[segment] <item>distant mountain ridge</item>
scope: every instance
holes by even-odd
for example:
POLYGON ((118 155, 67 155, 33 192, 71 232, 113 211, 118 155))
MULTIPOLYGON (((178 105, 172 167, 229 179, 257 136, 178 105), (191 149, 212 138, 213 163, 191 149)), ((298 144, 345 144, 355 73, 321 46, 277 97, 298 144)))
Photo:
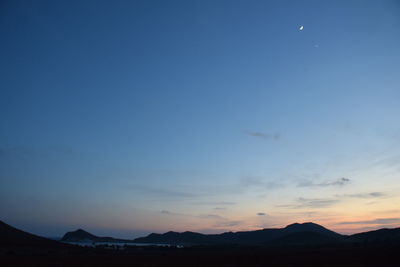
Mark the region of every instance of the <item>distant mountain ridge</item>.
MULTIPOLYGON (((265 246, 281 246, 294 245, 299 246, 316 245, 353 243, 362 244, 400 244, 400 228, 388 229, 383 229, 350 235, 341 235, 322 226, 314 223, 295 223, 282 228, 263 229, 253 231, 231 232, 227 232, 219 234, 203 234, 189 231, 180 233, 171 231, 163 234, 152 233, 145 237, 137 238, 133 240, 119 239, 108 237, 99 237, 81 229, 66 233, 60 241, 69 243, 80 242, 104 242, 147 243, 151 243, 192 246, 193 245, 216 245, 265 246)), ((26 246, 48 248, 53 248, 67 246, 66 244, 31 234, 15 228, 1 221, 0 222, 0 246, 26 246)))
POLYGON ((61 241, 64 242, 117 242, 115 243, 122 242, 133 242, 132 240, 118 239, 110 237, 100 237, 92 234, 84 230, 80 229, 79 229, 75 231, 68 232, 62 237, 61 241))
MULTIPOLYGON (((168 232, 164 234, 151 234, 147 237, 156 237, 165 236, 169 238, 184 237, 193 245, 206 243, 202 246, 185 249, 179 249, 149 246, 145 247, 119 247, 102 245, 91 248, 67 244, 33 235, 15 228, 0 221, 0 266, 126 266, 130 265, 145 266, 161 266, 165 265, 178 266, 249 266, 307 266, 349 266, 353 267, 376 266, 398 266, 398 252, 400 248, 400 228, 390 229, 384 229, 347 236, 337 234, 321 226, 313 224, 294 224, 283 228, 231 233, 230 232, 217 235, 207 235, 191 232, 178 233, 174 232, 168 232), (258 236, 262 243, 238 243, 231 240, 250 240, 248 236, 253 237, 258 236), (209 243, 212 239, 217 240, 223 239, 225 243, 209 243), (269 242, 265 242, 267 236, 271 238, 269 242)), ((83 240, 100 238, 81 229, 69 233, 68 237, 85 238, 83 240)))
POLYGON ((298 246, 305 245, 317 245, 347 243, 395 242, 400 242, 400 228, 390 229, 384 229, 351 235, 342 235, 317 224, 310 222, 304 223, 294 223, 282 228, 269 228, 251 231, 229 232, 218 234, 205 234, 187 231, 185 232, 178 232, 170 231, 162 234, 152 233, 145 237, 141 237, 131 240, 117 239, 110 237, 99 237, 92 234, 81 229, 66 233, 61 240, 63 242, 116 242, 158 244, 181 245, 187 246, 202 245, 266 245, 271 246, 278 245, 294 245, 298 246))
POLYGON ((389 229, 386 228, 382 229, 351 235, 349 238, 353 241, 356 242, 369 243, 396 242, 400 241, 400 228, 389 229))
POLYGON ((289 225, 283 228, 265 229, 252 231, 232 232, 228 232, 220 234, 202 234, 191 232, 185 232, 181 233, 173 232, 169 232, 162 234, 151 234, 146 237, 136 238, 133 242, 140 243, 163 243, 170 244, 193 245, 224 245, 228 244, 245 245, 265 245, 272 244, 276 241, 280 241, 282 243, 283 238, 292 235, 291 243, 300 243, 305 239, 309 239, 308 236, 312 236, 315 243, 320 243, 337 242, 341 241, 346 237, 314 223, 309 222, 301 224, 297 223, 289 225), (301 239, 296 242, 295 237, 299 238, 301 239), (302 235, 294 235, 292 234, 302 233, 302 235))
POLYGON ((98 239, 100 238, 96 236, 85 231, 81 229, 79 229, 75 231, 68 232, 62 237, 61 241, 68 242, 79 242, 84 240, 93 241, 98 239))

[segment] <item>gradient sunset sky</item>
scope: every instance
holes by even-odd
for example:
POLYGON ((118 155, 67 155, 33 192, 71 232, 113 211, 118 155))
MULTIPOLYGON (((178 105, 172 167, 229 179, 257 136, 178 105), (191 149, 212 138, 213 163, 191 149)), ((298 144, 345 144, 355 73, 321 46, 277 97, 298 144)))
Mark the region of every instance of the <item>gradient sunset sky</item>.
POLYGON ((351 233, 384 227, 400 227, 400 2, 395 0, 291 1, 10 1, 0 2, 0 220, 36 234, 56 237, 76 228, 83 228, 95 234, 131 238, 151 232, 190 231, 213 233, 285 226, 290 223, 311 221, 342 233, 351 233))

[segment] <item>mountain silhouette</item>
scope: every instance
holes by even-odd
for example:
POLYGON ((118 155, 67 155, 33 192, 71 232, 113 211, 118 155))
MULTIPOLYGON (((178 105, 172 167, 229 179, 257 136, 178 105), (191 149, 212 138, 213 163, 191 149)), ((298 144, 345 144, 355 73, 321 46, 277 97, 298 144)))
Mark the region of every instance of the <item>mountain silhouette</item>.
POLYGON ((303 223, 302 224, 298 223, 291 224, 287 226, 283 229, 287 234, 289 233, 308 232, 318 233, 324 235, 331 237, 338 237, 343 236, 322 226, 314 223, 309 222, 303 223))
POLYGON ((219 234, 204 234, 188 231, 180 233, 171 231, 163 234, 152 233, 145 237, 137 238, 133 240, 119 239, 108 237, 99 237, 81 229, 66 233, 63 237, 60 242, 31 234, 15 228, 1 221, 0 222, 0 246, 17 247, 15 246, 49 247, 53 248, 67 246, 64 242, 118 242, 151 243, 192 246, 193 245, 242 245, 246 246, 261 245, 276 245, 281 246, 290 245, 303 246, 319 244, 318 245, 345 243, 392 244, 393 243, 400 244, 400 228, 388 229, 383 229, 367 232, 355 234, 348 236, 339 234, 315 223, 297 223, 291 224, 283 228, 262 229, 253 231, 227 232, 219 234))
MULTIPOLYGON (((283 228, 257 230, 253 231, 208 235, 192 232, 168 232, 164 234, 151 234, 141 240, 162 241, 172 243, 185 242, 192 245, 205 244, 204 246, 196 246, 184 249, 171 247, 155 246, 128 246, 110 251, 110 247, 100 247, 90 248, 65 244, 24 232, 0 221, 0 266, 132 266, 192 266, 266 266, 330 266, 334 267, 341 266, 361 267, 368 266, 398 266, 398 252, 400 248, 400 228, 394 229, 384 229, 347 236, 340 235, 321 226, 310 223, 289 225, 283 228)), ((110 238, 96 236, 80 229, 69 233, 64 236, 66 240, 102 240, 110 238)))
POLYGON ((86 240, 89 241, 95 241, 99 239, 100 237, 94 235, 81 229, 79 229, 75 231, 68 232, 62 237, 61 241, 68 242, 81 242, 86 240))
POLYGON ((354 242, 373 243, 383 243, 400 242, 400 228, 395 228, 393 229, 382 229, 361 233, 355 234, 350 236, 349 239, 354 242))
POLYGON ((61 241, 64 242, 132 242, 132 240, 116 239, 117 238, 107 237, 100 237, 92 234, 84 230, 80 229, 79 229, 75 231, 68 232, 62 237, 61 241))
POLYGON ((273 240, 273 245, 280 246, 299 246, 318 245, 333 244, 342 242, 346 239, 343 236, 339 237, 334 237, 316 232, 295 232, 297 233, 292 233, 279 238, 273 240))
POLYGON ((292 235, 288 240, 292 243, 301 243, 303 239, 313 240, 320 242, 336 242, 343 239, 344 236, 327 229, 320 225, 308 222, 301 224, 297 223, 289 225, 284 228, 266 229, 252 231, 232 232, 228 232, 220 234, 203 234, 191 232, 185 232, 181 233, 175 232, 169 232, 162 234, 157 234, 153 233, 145 237, 135 239, 134 242, 141 243, 160 243, 186 245, 224 245, 228 244, 245 245, 268 245, 273 244, 279 240, 280 243, 284 242, 284 237, 288 238, 292 235), (299 240, 295 242, 296 238, 299 240))
POLYGON ((15 228, 7 224, 0 220, 0 246, 8 246, 6 247, 15 246, 24 246, 47 247, 62 247, 67 245, 60 242, 31 234, 15 228))

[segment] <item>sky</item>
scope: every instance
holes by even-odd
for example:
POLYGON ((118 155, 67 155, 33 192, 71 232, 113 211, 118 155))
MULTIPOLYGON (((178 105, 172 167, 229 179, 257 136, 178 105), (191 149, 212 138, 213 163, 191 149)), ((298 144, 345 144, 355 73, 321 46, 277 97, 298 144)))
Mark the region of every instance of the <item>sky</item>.
POLYGON ((0 1, 0 219, 19 228, 45 236, 61 236, 67 231, 83 228, 95 234, 131 238, 152 232, 187 231, 210 233, 280 227, 296 222, 315 222, 341 233, 352 233, 385 227, 400 227, 400 3, 394 0, 380 1, 253 1, 20 1, 0 1))

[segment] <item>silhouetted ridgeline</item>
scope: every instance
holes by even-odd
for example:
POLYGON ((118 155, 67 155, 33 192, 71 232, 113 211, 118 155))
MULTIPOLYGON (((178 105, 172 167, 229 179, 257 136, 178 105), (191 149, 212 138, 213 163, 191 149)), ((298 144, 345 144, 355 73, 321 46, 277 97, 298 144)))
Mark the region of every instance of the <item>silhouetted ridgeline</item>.
POLYGON ((345 236, 340 235, 317 224, 311 223, 306 223, 300 224, 296 223, 287 226, 284 228, 270 229, 266 229, 251 231, 235 232, 228 232, 220 234, 212 234, 208 235, 191 232, 185 232, 181 233, 173 232, 168 232, 164 234, 151 234, 145 237, 135 239, 134 242, 141 243, 161 243, 178 245, 225 245, 229 244, 236 245, 268 245, 289 243, 291 244, 322 243, 326 243, 339 242, 345 239, 345 236))
POLYGON ((46 247, 52 248, 61 247, 66 247, 69 245, 52 240, 34 235, 20 230, 13 227, 1 221, 0 222, 0 247, 19 247, 23 246, 46 247))
POLYGON ((396 228, 394 229, 382 229, 351 235, 350 238, 353 242, 372 243, 393 243, 400 242, 400 228, 396 228))
POLYGON ((98 237, 81 229, 71 232, 65 234, 61 241, 66 242, 112 242, 158 244, 180 245, 187 246, 224 246, 228 245, 251 246, 282 246, 293 245, 297 246, 314 245, 323 245, 347 243, 396 242, 400 242, 400 228, 392 229, 384 229, 351 235, 341 235, 322 226, 314 223, 294 223, 283 228, 261 229, 262 230, 235 232, 227 232, 220 234, 204 234, 188 231, 180 233, 171 231, 163 234, 152 233, 145 237, 137 238, 133 240, 116 239, 111 237, 98 237))
POLYGON ((62 237, 61 241, 64 242, 111 242, 115 243, 122 242, 133 242, 132 240, 116 239, 117 238, 107 237, 99 237, 85 231, 81 229, 77 229, 79 230, 68 232, 62 237))
MULTIPOLYGON (((227 232, 220 234, 204 234, 192 232, 184 232, 180 233, 171 231, 163 234, 157 234, 153 233, 145 237, 137 238, 133 240, 118 239, 110 237, 100 237, 92 234, 81 229, 66 233, 60 241, 64 242, 109 242, 116 243, 120 242, 127 243, 144 243, 163 244, 193 246, 205 246, 209 245, 216 246, 236 245, 243 246, 281 246, 294 245, 298 246, 309 245, 320 245, 350 243, 362 244, 367 243, 400 243, 400 228, 390 229, 384 229, 356 234, 348 236, 339 234, 315 223, 295 223, 282 228, 257 230, 253 231, 231 232, 227 232)), ((52 246, 50 247, 63 246, 63 243, 34 235, 17 229, 5 223, 0 221, 0 243, 3 246, 14 245, 52 246)))
MULTIPOLYGON (((369 266, 399 266, 398 256, 400 249, 400 228, 394 229, 384 229, 348 236, 340 235, 314 223, 294 224, 278 229, 267 229, 234 233, 230 232, 217 235, 206 235, 190 232, 179 233, 173 232, 162 234, 151 234, 147 237, 136 239, 131 241, 185 243, 198 245, 183 248, 150 246, 146 247, 127 246, 114 250, 103 248, 92 248, 73 246, 33 235, 14 228, 0 221, 0 266, 132 266, 161 266, 166 267, 195 266, 247 266, 336 266, 364 267, 369 266)), ((62 240, 73 242, 92 240, 96 242, 109 242, 103 240, 119 240, 114 238, 104 237, 98 237, 80 229, 66 234, 62 240)))

